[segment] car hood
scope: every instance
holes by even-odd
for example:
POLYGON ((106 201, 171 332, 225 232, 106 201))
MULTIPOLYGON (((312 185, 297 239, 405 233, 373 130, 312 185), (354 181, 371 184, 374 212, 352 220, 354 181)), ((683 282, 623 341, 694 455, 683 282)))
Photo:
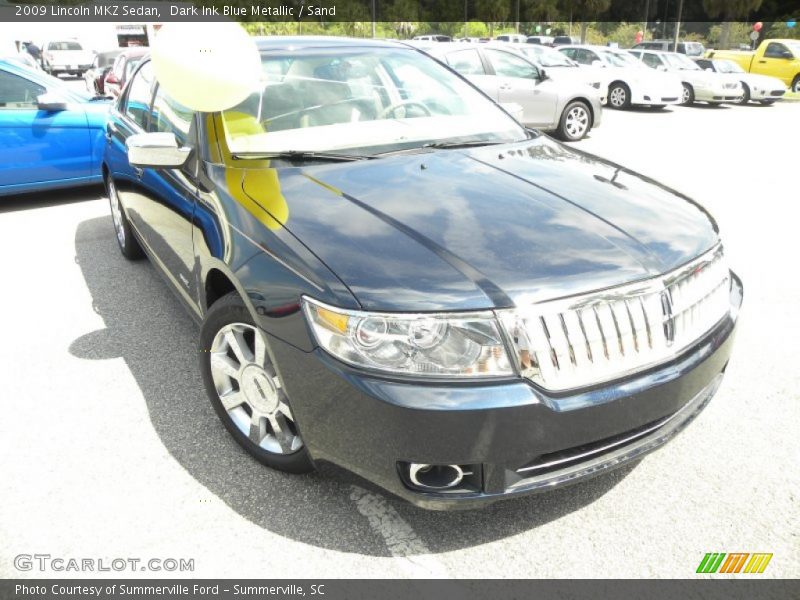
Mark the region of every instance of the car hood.
POLYGON ((336 274, 365 309, 396 311, 466 310, 511 306, 590 291, 651 277, 684 264, 717 243, 717 226, 704 209, 681 195, 614 164, 542 137, 510 145, 396 155, 380 159, 275 169, 280 189, 269 198, 255 185, 244 191, 265 209, 280 195, 280 222, 336 274))
POLYGON ((737 78, 737 79, 746 83, 752 87, 758 87, 770 90, 775 89, 786 89, 786 85, 779 79, 775 77, 765 75, 749 73, 737 73, 731 75, 737 78))

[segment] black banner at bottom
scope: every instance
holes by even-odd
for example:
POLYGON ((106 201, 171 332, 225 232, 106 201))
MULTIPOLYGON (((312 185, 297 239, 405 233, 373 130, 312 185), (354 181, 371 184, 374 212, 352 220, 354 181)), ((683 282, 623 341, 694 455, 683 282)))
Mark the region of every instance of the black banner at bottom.
POLYGON ((250 600, 314 598, 320 600, 388 600, 412 598, 416 600, 529 599, 543 600, 615 598, 680 599, 729 600, 758 598, 780 600, 800 597, 800 580, 731 579, 675 580, 323 580, 234 580, 179 580, 49 579, 19 580, 0 580, 0 596, 1 600, 32 599, 74 600, 95 599, 120 599, 131 598, 153 600, 195 599, 250 600))

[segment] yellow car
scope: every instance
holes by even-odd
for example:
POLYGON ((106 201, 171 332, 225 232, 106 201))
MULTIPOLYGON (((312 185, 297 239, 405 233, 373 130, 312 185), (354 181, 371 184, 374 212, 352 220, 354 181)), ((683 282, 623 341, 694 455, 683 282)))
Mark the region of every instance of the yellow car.
POLYGON ((732 60, 740 65, 746 72, 772 76, 781 80, 795 93, 800 93, 800 40, 784 39, 768 39, 763 41, 755 51, 727 51, 711 50, 706 53, 707 58, 732 60))

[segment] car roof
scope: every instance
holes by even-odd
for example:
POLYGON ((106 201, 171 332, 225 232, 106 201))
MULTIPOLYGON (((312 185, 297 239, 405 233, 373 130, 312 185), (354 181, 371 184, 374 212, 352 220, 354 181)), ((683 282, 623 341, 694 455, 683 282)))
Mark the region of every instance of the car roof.
MULTIPOLYGON (((359 38, 340 37, 330 36, 270 36, 255 38, 256 45, 260 51, 281 50, 288 50, 308 48, 364 47, 374 47, 395 48, 407 46, 399 41, 359 38)), ((442 44, 448 42, 436 42, 442 44)))

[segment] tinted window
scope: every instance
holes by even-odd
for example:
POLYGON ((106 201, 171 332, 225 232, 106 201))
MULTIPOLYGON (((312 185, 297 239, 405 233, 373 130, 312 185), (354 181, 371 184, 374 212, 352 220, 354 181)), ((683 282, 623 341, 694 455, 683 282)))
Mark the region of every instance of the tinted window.
POLYGON ((773 42, 768 44, 767 48, 764 54, 765 57, 778 58, 783 58, 786 52, 788 52, 787 48, 782 44, 773 42))
POLYGON ((154 132, 166 132, 173 133, 178 141, 179 145, 186 145, 188 142, 190 129, 194 113, 174 100, 159 87, 154 98, 151 113, 151 118, 148 130, 154 132))
POLYGON ((586 65, 591 65, 593 61, 600 59, 594 52, 586 49, 578 49, 575 56, 575 60, 580 63, 586 65))
POLYGON ((462 74, 467 75, 477 74, 484 75, 485 71, 478 51, 474 49, 469 49, 451 53, 447 55, 447 62, 453 69, 462 74))
POLYGON ((565 48, 567 49, 560 50, 563 54, 567 55, 570 59, 576 60, 577 54, 577 49, 573 48, 565 48))
POLYGON ((497 75, 511 77, 532 79, 536 79, 540 76, 535 66, 522 58, 509 53, 490 49, 485 51, 492 64, 497 75))
POLYGON ((18 76, 8 73, 4 71, 0 71, 0 109, 28 109, 37 107, 37 97, 46 91, 45 87, 18 76))
POLYGON ((145 130, 146 122, 151 99, 152 73, 151 65, 148 61, 136 74, 132 80, 128 90, 125 113, 136 123, 145 130))

